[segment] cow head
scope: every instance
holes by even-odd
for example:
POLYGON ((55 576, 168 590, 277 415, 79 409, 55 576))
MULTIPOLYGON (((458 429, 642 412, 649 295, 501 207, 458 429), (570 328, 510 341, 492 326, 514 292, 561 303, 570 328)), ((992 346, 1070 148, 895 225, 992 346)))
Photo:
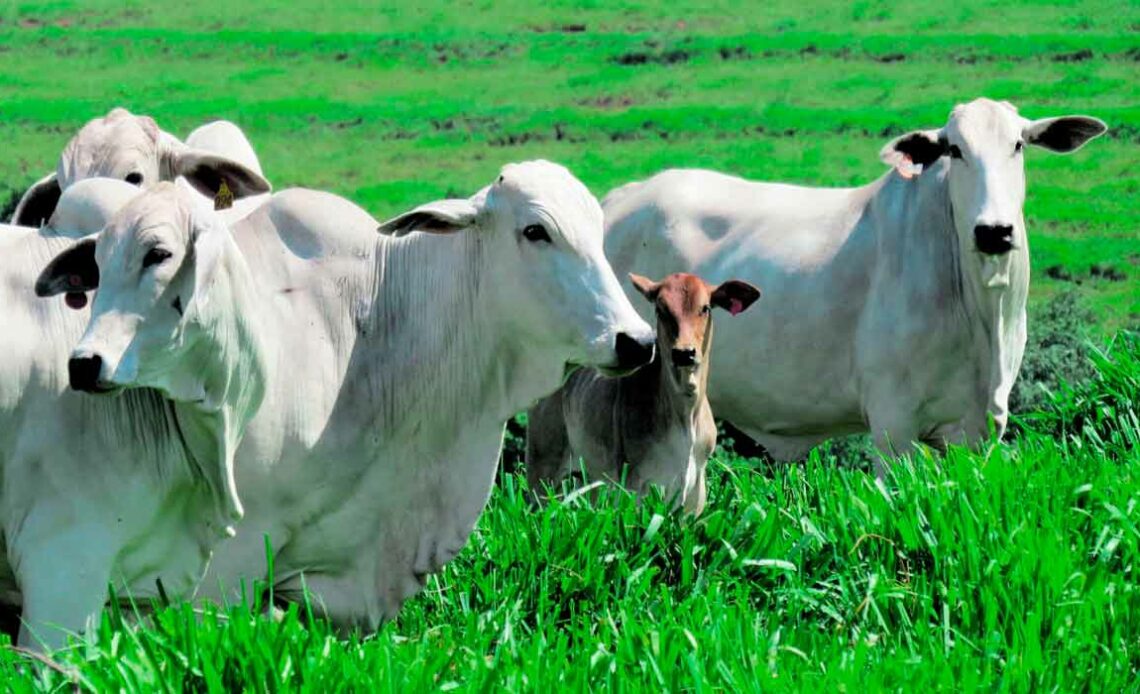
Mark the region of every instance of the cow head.
POLYGON ((142 188, 148 188, 162 181, 172 181, 182 176, 207 197, 214 198, 223 180, 237 198, 269 191, 271 186, 261 175, 238 162, 206 151, 192 148, 160 129, 151 117, 134 115, 122 108, 115 108, 106 116, 88 122, 67 144, 59 160, 56 172, 37 182, 22 197, 13 218, 15 224, 37 226, 50 217, 61 192, 80 180, 96 177, 119 179, 142 188))
POLYGON ((1024 147, 1030 145, 1061 153, 1072 152, 1106 131, 1105 123, 1089 116, 1068 116, 1031 120, 1021 117, 1011 103, 978 99, 954 108, 946 125, 939 130, 917 131, 901 136, 884 147, 880 156, 884 162, 896 167, 907 177, 920 174, 944 157, 948 158, 947 179, 954 222, 962 247, 971 251, 982 260, 984 281, 987 286, 1001 286, 1008 277, 1001 269, 1008 266, 1008 256, 1014 249, 1027 247, 1022 211, 1025 197, 1024 147))
POLYGON ((139 195, 119 211, 96 237, 86 238, 54 258, 36 282, 36 292, 41 296, 97 290, 88 327, 68 362, 72 388, 95 393, 113 392, 126 387, 144 386, 158 388, 177 401, 211 403, 216 393, 205 365, 215 363, 227 346, 204 342, 224 339, 229 330, 212 330, 219 307, 225 305, 216 277, 222 263, 240 261, 240 254, 224 252, 234 242, 229 231, 209 205, 186 190, 165 182, 139 195))
POLYGON ((748 309, 760 296, 760 290, 748 283, 738 280, 730 280, 714 287, 695 275, 683 273, 670 275, 659 282, 631 273, 630 280, 638 291, 655 306, 657 318, 657 346, 668 383, 675 393, 687 398, 703 397, 708 370, 708 362, 712 339, 712 307, 718 307, 736 315, 748 309))
POLYGON ((494 183, 468 200, 444 200, 422 206, 381 224, 381 233, 399 236, 415 231, 436 234, 471 233, 489 293, 489 304, 479 308, 504 323, 515 344, 556 353, 566 364, 595 366, 613 373, 627 373, 652 361, 653 333, 628 302, 602 250, 603 213, 595 197, 566 168, 543 160, 505 166, 494 183))

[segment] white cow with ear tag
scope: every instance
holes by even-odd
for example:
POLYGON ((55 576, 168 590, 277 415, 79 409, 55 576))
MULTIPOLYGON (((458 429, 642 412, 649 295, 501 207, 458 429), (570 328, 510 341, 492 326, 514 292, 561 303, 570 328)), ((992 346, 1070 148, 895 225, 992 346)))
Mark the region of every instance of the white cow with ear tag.
POLYGON ((713 349, 718 368, 710 375, 708 394, 713 410, 764 445, 776 459, 796 459, 828 437, 870 430, 882 451, 906 451, 914 441, 976 443, 986 437, 991 420, 999 436, 1007 425, 1009 393, 1021 363, 1026 336, 1026 303, 1029 279, 1028 241, 1022 210, 1025 198, 1024 156, 1028 146, 1067 154, 1106 130, 1096 118, 1076 116, 1027 120, 1008 103, 981 99, 956 107, 943 128, 905 134, 884 147, 881 158, 894 170, 869 185, 847 190, 751 182, 709 171, 673 170, 615 190, 603 202, 607 220, 606 252, 616 270, 652 274, 689 271, 716 283, 735 276, 749 277, 765 288, 766 308, 724 325, 713 349))
POLYGON ((471 198, 429 203, 381 225, 353 204, 331 195, 300 190, 282 192, 231 228, 185 191, 165 184, 131 201, 94 241, 83 241, 54 259, 36 285, 42 295, 67 291, 74 276, 83 288, 98 287, 88 327, 71 354, 72 387, 96 394, 154 388, 164 392, 196 458, 222 481, 219 499, 231 519, 244 514, 236 536, 216 551, 202 589, 240 589, 243 581, 266 576, 264 536, 271 538, 277 597, 300 598, 303 584, 337 625, 375 627, 463 547, 490 493, 507 418, 558 387, 574 364, 625 374, 651 361, 655 336, 629 303, 602 252, 602 209, 581 183, 563 167, 542 161, 505 166, 494 184, 471 198))
POLYGON ((175 410, 154 391, 143 388, 112 399, 95 399, 69 389, 68 355, 87 323, 89 294, 79 279, 61 282, 67 300, 37 298, 32 290, 38 273, 53 256, 74 244, 74 239, 98 232, 118 210, 141 193, 137 187, 119 180, 95 178, 77 182, 62 195, 49 223, 41 228, 3 226, 0 233, 0 322, 6 334, 0 366, 0 529, 5 551, 0 552, 0 602, 22 609, 21 646, 50 649, 63 645, 69 633, 80 633, 97 617, 108 599, 107 584, 144 606, 162 590, 175 599, 192 597, 215 544, 227 535, 227 523, 217 523, 217 477, 189 452, 186 430, 179 425, 175 410))
MULTIPOLYGON (((236 125, 227 121, 212 122, 195 130, 185 143, 159 128, 153 118, 133 114, 122 108, 115 108, 104 117, 91 120, 68 142, 60 157, 55 171, 34 184, 22 197, 13 215, 12 224, 37 227, 50 218, 61 193, 80 180, 96 177, 117 179, 145 189, 163 181, 173 181, 185 176, 188 183, 211 201, 217 196, 223 182, 236 199, 266 194, 271 188, 246 137, 236 125)), ((225 216, 234 222, 266 198, 245 201, 225 216)))

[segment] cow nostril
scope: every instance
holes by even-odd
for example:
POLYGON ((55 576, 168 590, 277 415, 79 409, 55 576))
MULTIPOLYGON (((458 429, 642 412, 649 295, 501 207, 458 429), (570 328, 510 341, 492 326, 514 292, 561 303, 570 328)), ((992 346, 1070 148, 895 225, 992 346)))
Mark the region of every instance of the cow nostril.
POLYGON ((615 350, 619 369, 634 369, 646 365, 654 359, 655 343, 651 338, 643 342, 623 332, 616 335, 615 342, 615 350))
POLYGON ((696 350, 692 348, 684 349, 672 349, 672 358, 675 366, 684 367, 694 366, 696 363, 696 350))
POLYGON ((987 255, 999 255, 1007 253, 1013 249, 1013 225, 977 225, 974 230, 975 244, 978 251, 987 255))
POLYGON ((101 372, 102 360, 97 354, 92 356, 71 358, 68 363, 69 380, 70 386, 73 390, 88 392, 96 391, 101 372))

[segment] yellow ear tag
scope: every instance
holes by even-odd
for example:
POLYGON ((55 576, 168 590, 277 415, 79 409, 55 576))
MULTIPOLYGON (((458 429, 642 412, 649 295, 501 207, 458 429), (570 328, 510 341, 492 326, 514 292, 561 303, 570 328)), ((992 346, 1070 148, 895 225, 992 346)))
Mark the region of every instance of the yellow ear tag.
POLYGON ((214 210, 223 210, 232 208, 234 201, 234 196, 223 179, 214 200, 214 210))

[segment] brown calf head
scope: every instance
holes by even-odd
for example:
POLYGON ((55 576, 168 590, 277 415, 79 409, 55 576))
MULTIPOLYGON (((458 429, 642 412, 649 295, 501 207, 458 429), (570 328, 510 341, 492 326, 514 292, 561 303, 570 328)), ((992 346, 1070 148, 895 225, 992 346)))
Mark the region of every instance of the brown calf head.
POLYGON ((658 353, 665 371, 669 373, 671 382, 682 395, 703 397, 712 338, 711 307, 722 308, 735 315, 744 311, 760 297, 761 291, 749 283, 738 280, 730 280, 713 287, 697 276, 686 273, 672 274, 658 282, 630 272, 631 282, 645 298, 654 303, 656 308, 658 353))

